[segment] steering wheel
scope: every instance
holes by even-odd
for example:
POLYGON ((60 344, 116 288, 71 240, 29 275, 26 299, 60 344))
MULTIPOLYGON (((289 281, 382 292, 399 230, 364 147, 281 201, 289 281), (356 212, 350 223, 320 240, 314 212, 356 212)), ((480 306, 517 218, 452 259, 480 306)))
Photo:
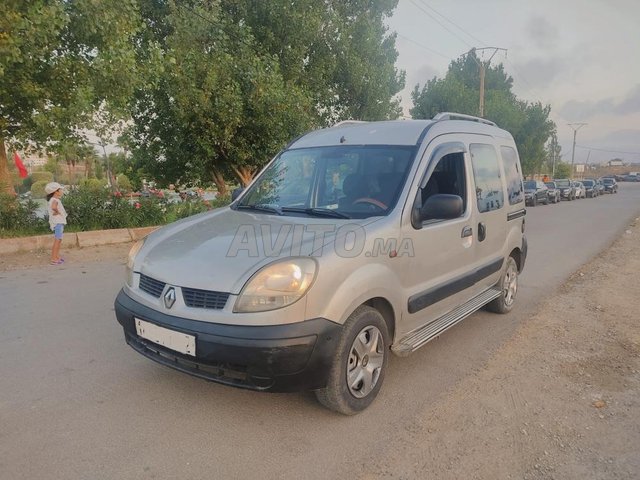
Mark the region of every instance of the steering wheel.
POLYGON ((354 205, 357 204, 365 204, 373 206, 385 212, 388 208, 388 206, 382 202, 376 199, 368 197, 363 197, 358 199, 357 199, 352 202, 354 205))

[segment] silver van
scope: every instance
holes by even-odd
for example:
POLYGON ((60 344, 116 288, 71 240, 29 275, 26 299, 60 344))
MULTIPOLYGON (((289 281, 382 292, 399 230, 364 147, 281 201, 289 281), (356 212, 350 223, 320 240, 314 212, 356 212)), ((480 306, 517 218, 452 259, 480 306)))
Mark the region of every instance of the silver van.
POLYGON ((320 403, 343 414, 354 414, 366 408, 380 392, 390 353, 408 355, 483 306, 500 314, 512 310, 527 252, 525 235, 525 202, 520 163, 513 137, 488 120, 445 112, 429 120, 346 122, 307 134, 290 143, 229 206, 188 218, 159 229, 133 247, 128 257, 126 282, 115 302, 116 317, 124 329, 126 342, 139 353, 169 367, 215 382, 249 389, 274 392, 314 390, 320 403))

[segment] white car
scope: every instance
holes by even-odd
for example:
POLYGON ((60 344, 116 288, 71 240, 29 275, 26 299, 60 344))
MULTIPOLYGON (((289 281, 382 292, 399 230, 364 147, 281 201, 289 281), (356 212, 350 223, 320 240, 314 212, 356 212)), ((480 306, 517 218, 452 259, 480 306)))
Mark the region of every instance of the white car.
POLYGON ((576 194, 575 198, 578 199, 582 199, 586 198, 586 189, 582 182, 574 182, 574 186, 576 191, 576 194))

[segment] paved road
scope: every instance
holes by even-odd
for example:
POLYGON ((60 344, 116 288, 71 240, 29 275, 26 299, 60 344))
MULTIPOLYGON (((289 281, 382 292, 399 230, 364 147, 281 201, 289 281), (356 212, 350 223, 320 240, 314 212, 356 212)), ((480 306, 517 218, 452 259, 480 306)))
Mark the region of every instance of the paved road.
MULTIPOLYGON (((370 409, 354 418, 336 415, 318 406, 312 394, 260 394, 212 384, 171 370, 143 358, 125 345, 113 312, 113 300, 123 280, 123 266, 115 263, 100 263, 0 273, 0 478, 7 479, 289 478, 337 478, 356 473, 384 450, 390 435, 400 439, 431 403, 446 401, 448 389, 467 375, 472 375, 550 291, 558 287, 578 267, 609 245, 640 212, 640 184, 622 184, 619 194, 528 209, 527 230, 531 250, 521 282, 517 308, 506 317, 479 312, 408 358, 392 358, 382 392, 370 409)), ((425 458, 436 450, 438 445, 425 446, 425 458)))

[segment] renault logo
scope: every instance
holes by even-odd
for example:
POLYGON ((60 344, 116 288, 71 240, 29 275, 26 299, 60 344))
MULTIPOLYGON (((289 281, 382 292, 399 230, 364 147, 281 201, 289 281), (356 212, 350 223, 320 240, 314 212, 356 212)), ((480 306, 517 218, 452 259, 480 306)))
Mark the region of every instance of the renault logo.
POLYGON ((170 287, 166 292, 164 295, 164 303, 166 308, 169 309, 173 306, 176 300, 176 293, 174 288, 170 287))

